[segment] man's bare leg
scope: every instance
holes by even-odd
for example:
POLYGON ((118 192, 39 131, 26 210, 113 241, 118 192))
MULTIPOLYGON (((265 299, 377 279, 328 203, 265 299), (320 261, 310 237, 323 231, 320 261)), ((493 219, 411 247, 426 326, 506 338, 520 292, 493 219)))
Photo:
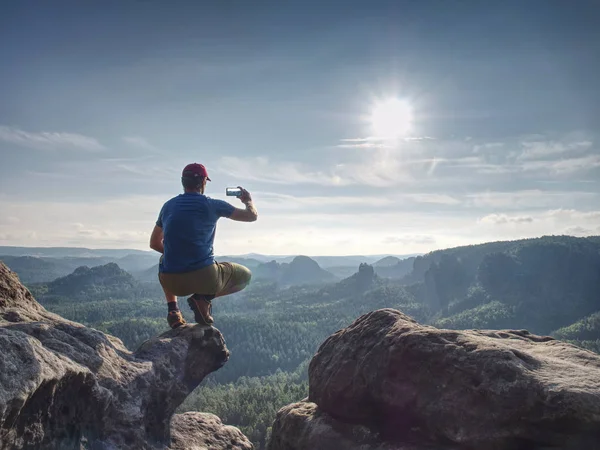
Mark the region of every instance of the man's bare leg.
POLYGON ((168 304, 174 302, 176 305, 177 301, 177 296, 174 295, 165 291, 164 290, 165 297, 168 304))

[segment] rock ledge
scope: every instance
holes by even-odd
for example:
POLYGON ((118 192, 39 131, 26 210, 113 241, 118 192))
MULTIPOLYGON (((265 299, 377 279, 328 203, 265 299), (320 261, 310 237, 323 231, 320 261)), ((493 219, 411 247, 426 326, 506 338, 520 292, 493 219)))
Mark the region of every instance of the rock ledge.
POLYGON ((223 425, 216 416, 198 413, 173 414, 186 397, 207 375, 223 366, 230 357, 223 338, 216 328, 189 325, 165 333, 146 342, 135 352, 128 351, 119 339, 62 318, 45 310, 20 283, 17 276, 0 261, 0 346, 2 353, 0 360, 0 449, 27 449, 31 448, 112 450, 117 449, 251 449, 252 445, 239 430, 223 425))

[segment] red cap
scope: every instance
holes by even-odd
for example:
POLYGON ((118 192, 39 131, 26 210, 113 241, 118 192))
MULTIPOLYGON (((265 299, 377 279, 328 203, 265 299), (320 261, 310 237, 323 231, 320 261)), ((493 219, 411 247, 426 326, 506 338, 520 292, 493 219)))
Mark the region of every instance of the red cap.
POLYGON ((212 180, 208 177, 208 173, 204 165, 196 163, 191 163, 184 168, 182 173, 182 177, 190 178, 195 177, 205 177, 208 181, 212 180))

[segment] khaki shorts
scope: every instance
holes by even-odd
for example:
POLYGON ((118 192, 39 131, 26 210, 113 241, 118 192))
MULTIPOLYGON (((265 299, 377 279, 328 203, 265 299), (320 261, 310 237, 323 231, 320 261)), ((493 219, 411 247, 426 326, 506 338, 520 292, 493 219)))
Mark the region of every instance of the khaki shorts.
POLYGON ((239 264, 226 262, 224 263, 217 263, 194 271, 182 273, 159 273, 159 280, 164 290, 169 293, 179 296, 188 296, 194 294, 202 294, 219 296, 227 293, 239 291, 248 285, 251 278, 251 271, 247 268, 239 264))

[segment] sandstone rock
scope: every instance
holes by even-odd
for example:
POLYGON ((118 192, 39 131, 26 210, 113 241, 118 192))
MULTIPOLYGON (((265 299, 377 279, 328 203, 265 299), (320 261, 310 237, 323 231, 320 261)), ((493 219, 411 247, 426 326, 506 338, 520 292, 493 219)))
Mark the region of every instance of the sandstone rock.
MULTIPOLYGON (((171 444, 171 435, 175 436, 173 449, 183 447, 183 432, 190 428, 190 415, 172 418, 176 409, 205 376, 221 367, 227 361, 229 354, 221 333, 215 328, 189 325, 165 333, 144 343, 136 352, 129 352, 119 339, 62 318, 45 310, 19 282, 17 276, 0 262, 0 449, 46 448, 51 449, 167 449, 171 444)), ((215 420, 198 420, 193 442, 201 442, 202 432, 208 441, 214 436, 230 436, 230 448, 251 448, 249 441, 241 434, 215 420)))
POLYGON ((272 437, 269 443, 268 450, 359 450, 449 450, 451 447, 443 447, 430 443, 425 442, 396 444, 382 441, 378 433, 362 425, 340 422, 318 408, 315 403, 304 401, 286 406, 279 411, 273 426, 272 437))
POLYGON ((175 415, 172 422, 172 430, 171 437, 172 439, 171 450, 252 450, 253 446, 243 434, 235 427, 223 425, 221 421, 216 415, 206 413, 188 412, 187 413, 175 415))
MULTIPOLYGON (((378 433, 383 441, 400 443, 419 435, 443 444, 476 449, 530 449, 541 448, 587 449, 600 448, 600 356, 596 354, 550 338, 532 335, 525 331, 450 331, 420 325, 406 315, 392 309, 383 309, 366 314, 346 328, 335 333, 322 344, 309 366, 309 400, 341 422, 364 425, 378 433)), ((278 428, 284 430, 288 422, 303 422, 298 418, 299 410, 280 413, 278 428)), ((311 448, 282 446, 271 449, 311 448)), ((283 439, 273 431, 274 439, 283 439)), ((305 421, 297 430, 307 426, 305 421)))

